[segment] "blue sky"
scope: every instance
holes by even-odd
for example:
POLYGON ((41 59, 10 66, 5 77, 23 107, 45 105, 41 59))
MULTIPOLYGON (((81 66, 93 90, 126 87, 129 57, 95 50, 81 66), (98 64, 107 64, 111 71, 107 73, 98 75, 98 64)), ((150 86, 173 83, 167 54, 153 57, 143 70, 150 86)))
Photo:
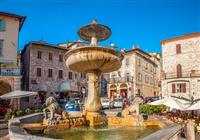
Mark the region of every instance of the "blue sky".
POLYGON ((27 17, 19 37, 19 50, 23 49, 24 45, 31 41, 43 40, 49 43, 54 44, 77 40, 81 38, 76 34, 78 30, 82 25, 90 23, 93 19, 97 19, 97 21, 108 26, 112 29, 112 36, 106 41, 99 43, 103 45, 108 45, 112 42, 121 48, 131 49, 133 44, 140 45, 140 48, 149 52, 160 52, 161 48, 160 45, 160 41, 173 37, 188 33, 200 31, 200 0, 0 0, 0 11, 9 12, 25 16, 27 17))

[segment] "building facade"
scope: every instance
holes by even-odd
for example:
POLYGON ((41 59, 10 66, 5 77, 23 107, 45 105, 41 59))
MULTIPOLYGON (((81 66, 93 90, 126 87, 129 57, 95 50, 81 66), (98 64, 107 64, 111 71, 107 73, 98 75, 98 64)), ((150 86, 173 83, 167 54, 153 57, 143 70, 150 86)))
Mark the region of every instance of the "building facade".
POLYGON ((21 88, 21 77, 20 66, 20 62, 18 58, 18 50, 17 52, 18 46, 18 39, 20 30, 22 27, 25 20, 25 17, 9 13, 0 12, 0 95, 1 95, 14 90, 20 90, 21 88))
POLYGON ((140 94, 144 97, 151 97, 158 96, 160 92, 159 89, 158 84, 157 69, 159 64, 158 62, 158 66, 152 59, 152 55, 149 54, 145 52, 138 48, 133 49, 125 52, 124 57, 121 68, 117 71, 113 72, 110 73, 110 77, 108 89, 109 93, 108 93, 110 98, 115 98, 119 96, 123 98, 133 98, 136 94, 140 94))
POLYGON ((162 95, 165 97, 176 94, 176 95, 183 94, 196 93, 200 93, 200 33, 192 33, 169 39, 161 41, 162 49, 162 67, 163 71, 162 78, 162 95))
POLYGON ((63 47, 55 45, 48 44, 44 42, 40 41, 41 42, 31 42, 26 45, 22 53, 23 79, 23 89, 25 90, 32 91, 36 91, 47 96, 51 94, 55 94, 60 96, 61 98, 66 97, 74 97, 78 95, 82 90, 87 91, 86 76, 85 74, 81 73, 77 73, 70 70, 66 67, 64 57, 63 59, 64 54, 69 50, 65 47, 63 47))

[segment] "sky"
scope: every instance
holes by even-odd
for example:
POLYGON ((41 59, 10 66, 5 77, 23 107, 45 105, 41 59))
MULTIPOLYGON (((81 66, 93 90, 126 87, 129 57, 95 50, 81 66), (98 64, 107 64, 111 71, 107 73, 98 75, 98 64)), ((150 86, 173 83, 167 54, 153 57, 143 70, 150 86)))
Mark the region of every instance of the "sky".
POLYGON ((26 17, 26 19, 19 35, 19 50, 21 51, 28 42, 33 41, 38 41, 42 40, 48 43, 53 44, 65 43, 65 42, 78 40, 82 39, 77 34, 78 29, 84 25, 90 23, 94 18, 100 23, 106 25, 112 29, 112 36, 106 40, 98 44, 108 46, 111 41, 120 49, 121 48, 128 50, 132 49, 133 45, 135 46, 139 45, 142 50, 149 52, 160 52, 161 48, 160 41, 163 40, 194 32, 200 32, 200 0, 0 0, 0 11, 18 14, 26 17))

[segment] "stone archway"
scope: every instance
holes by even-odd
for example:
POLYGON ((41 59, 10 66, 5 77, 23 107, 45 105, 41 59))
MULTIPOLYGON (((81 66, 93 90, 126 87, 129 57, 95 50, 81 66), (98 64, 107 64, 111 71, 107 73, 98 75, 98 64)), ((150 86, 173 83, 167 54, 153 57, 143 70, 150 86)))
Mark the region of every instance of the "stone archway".
POLYGON ((0 96, 9 92, 11 92, 12 88, 11 88, 10 84, 6 83, 8 82, 0 81, 0 96))
POLYGON ((124 83, 123 82, 120 86, 120 94, 122 98, 127 98, 128 90, 128 85, 124 83))
POLYGON ((112 99, 116 98, 117 92, 117 87, 114 83, 113 85, 110 85, 110 98, 112 99))

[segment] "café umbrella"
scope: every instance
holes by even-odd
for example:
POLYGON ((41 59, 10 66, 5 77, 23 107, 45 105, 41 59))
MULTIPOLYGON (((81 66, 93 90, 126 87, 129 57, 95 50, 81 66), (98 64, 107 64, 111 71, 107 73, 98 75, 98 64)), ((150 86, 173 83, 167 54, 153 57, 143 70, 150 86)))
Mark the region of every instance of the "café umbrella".
POLYGON ((26 97, 31 96, 37 95, 37 92, 24 91, 16 90, 5 94, 1 96, 0 95, 0 99, 14 99, 26 97))
POLYGON ((183 104, 181 104, 181 102, 175 99, 171 98, 166 98, 162 99, 149 103, 151 105, 163 105, 161 104, 168 106, 168 107, 180 110, 184 110, 185 108, 183 104))
POLYGON ((20 102, 17 102, 21 99, 20 98, 26 97, 33 96, 37 95, 37 92, 24 91, 16 90, 5 94, 1 96, 0 95, 0 99, 8 100, 11 99, 10 103, 11 101, 11 107, 13 110, 20 109, 20 104, 18 104, 20 102), (15 104, 14 103, 14 102, 17 103, 17 105, 15 104))

